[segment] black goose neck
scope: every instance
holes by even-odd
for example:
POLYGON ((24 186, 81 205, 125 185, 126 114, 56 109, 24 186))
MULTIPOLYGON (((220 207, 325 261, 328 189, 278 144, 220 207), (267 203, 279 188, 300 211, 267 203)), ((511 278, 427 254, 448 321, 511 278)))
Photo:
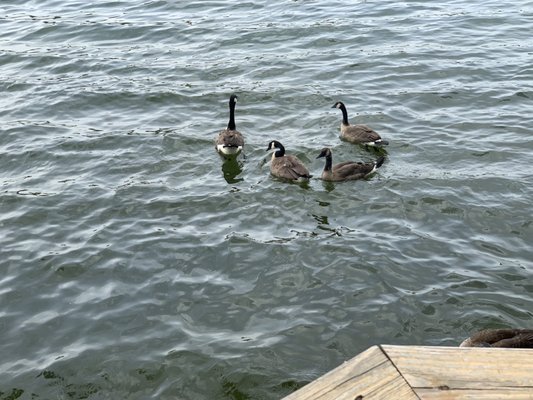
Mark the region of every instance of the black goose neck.
POLYGON ((331 171, 332 169, 332 158, 331 154, 327 154, 325 158, 326 158, 326 163, 324 169, 326 171, 331 171))
POLYGON ((348 118, 348 116, 346 108, 344 104, 341 104, 340 107, 340 109, 342 112, 343 117, 342 122, 345 125, 349 125, 348 118))
POLYGON ((277 150, 274 154, 276 158, 279 157, 283 157, 285 154, 285 150, 284 146, 280 143, 277 143, 276 146, 277 150))
POLYGON ((235 102, 233 98, 230 98, 229 104, 229 108, 230 112, 229 120, 227 128, 229 130, 236 130, 235 117, 235 102))

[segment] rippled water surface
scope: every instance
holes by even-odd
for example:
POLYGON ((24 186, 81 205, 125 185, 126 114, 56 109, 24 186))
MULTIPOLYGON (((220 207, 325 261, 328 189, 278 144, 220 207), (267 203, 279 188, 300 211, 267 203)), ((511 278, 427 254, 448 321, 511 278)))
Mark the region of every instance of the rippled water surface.
POLYGON ((533 6, 527 1, 501 2, 279 1, 37 1, 3 0, 0 6, 0 229, 2 254, 0 284, 0 399, 279 399, 374 344, 456 345, 473 330, 490 327, 532 327, 533 307, 533 194, 531 114, 533 91, 533 6), (339 141, 340 110, 330 108, 337 99, 345 102, 352 122, 367 123, 389 140, 384 166, 371 179, 326 185, 319 179, 324 159, 315 159, 323 146, 332 147, 335 161, 376 159, 377 152, 339 141), (306 163, 315 177, 307 185, 289 184, 270 177, 265 148, 275 138, 306 163), (229 94, 238 93, 237 126, 246 138, 246 158, 224 163, 214 151, 213 138, 227 123, 229 94))

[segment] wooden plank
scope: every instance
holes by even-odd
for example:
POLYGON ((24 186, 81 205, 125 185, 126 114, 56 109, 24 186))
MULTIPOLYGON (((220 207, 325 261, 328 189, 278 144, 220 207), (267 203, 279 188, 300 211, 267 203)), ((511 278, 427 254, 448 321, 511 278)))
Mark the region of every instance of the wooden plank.
POLYGON ((391 399, 420 400, 416 395, 379 347, 375 346, 346 362, 283 399, 284 400, 353 400, 361 396, 365 400, 391 399))
POLYGON ((412 346, 399 346, 383 345, 382 348, 400 372, 410 386, 417 392, 417 388, 431 388, 446 387, 450 389, 482 389, 527 388, 533 392, 533 349, 478 348, 440 347, 412 346))
POLYGON ((504 389, 470 390, 449 390, 427 389, 417 389, 416 391, 421 400, 533 400, 533 393, 531 389, 525 389, 506 388, 504 389))

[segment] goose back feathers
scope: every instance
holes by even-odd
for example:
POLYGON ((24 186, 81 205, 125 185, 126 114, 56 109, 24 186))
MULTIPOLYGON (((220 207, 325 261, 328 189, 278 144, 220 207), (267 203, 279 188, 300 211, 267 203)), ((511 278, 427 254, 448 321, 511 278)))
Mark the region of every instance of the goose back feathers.
POLYGON ((326 157, 326 163, 321 176, 322 180, 329 181, 341 181, 362 179, 375 172, 384 162, 384 157, 380 157, 376 161, 367 163, 348 161, 333 165, 331 148, 323 148, 321 152, 317 157, 318 158, 326 157))
POLYGON ((389 145, 388 141, 382 139, 379 134, 369 127, 368 126, 359 124, 355 125, 351 125, 348 120, 348 115, 344 103, 338 101, 331 108, 336 108, 342 111, 341 131, 340 136, 342 139, 352 143, 357 144, 376 146, 389 145))
POLYGON ((460 347, 489 347, 522 348, 533 348, 533 329, 488 329, 477 332, 465 340, 460 345, 460 347))
POLYGON ((270 167, 271 174, 279 178, 295 181, 300 180, 308 180, 311 176, 308 170, 302 162, 295 156, 285 154, 285 147, 279 142, 274 140, 270 142, 267 151, 276 150, 272 155, 270 167))
POLYGON ((235 107, 238 96, 232 93, 229 100, 229 120, 227 128, 221 131, 216 139, 216 151, 223 156, 237 156, 242 150, 244 146, 244 139, 241 133, 236 130, 235 117, 235 107))

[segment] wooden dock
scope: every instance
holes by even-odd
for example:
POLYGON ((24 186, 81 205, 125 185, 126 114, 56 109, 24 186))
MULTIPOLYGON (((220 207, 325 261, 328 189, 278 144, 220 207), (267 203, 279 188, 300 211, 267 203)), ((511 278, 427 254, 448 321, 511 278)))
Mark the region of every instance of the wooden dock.
POLYGON ((374 346, 283 399, 284 400, 456 400, 470 399, 468 400, 516 400, 533 399, 533 349, 474 348, 379 345, 374 346))

